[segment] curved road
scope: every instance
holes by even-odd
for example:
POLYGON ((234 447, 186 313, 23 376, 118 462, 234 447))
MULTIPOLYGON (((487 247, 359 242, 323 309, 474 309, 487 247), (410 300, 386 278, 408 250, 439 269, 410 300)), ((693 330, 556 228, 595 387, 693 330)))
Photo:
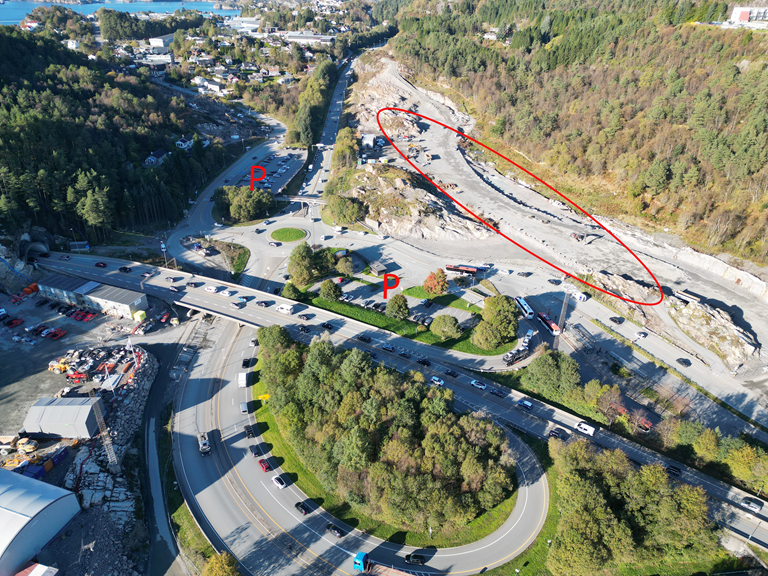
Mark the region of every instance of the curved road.
MULTIPOLYGON (((203 351, 183 390, 175 427, 178 464, 196 505, 225 544, 251 573, 294 574, 298 566, 315 574, 352 573, 352 556, 359 550, 370 552, 375 560, 406 569, 402 556, 416 549, 384 542, 344 525, 313 504, 280 469, 264 473, 251 453, 252 448, 263 450, 274 467, 281 462, 280 454, 272 454, 259 437, 252 440, 245 437, 243 426, 254 421, 251 415, 240 414, 239 404, 250 400, 251 390, 237 387, 237 375, 241 370, 242 359, 255 356, 256 349, 247 345, 256 332, 249 328, 240 329, 229 323, 215 347, 203 351), (212 458, 202 457, 197 450, 196 433, 208 430, 214 447, 212 458), (337 523, 347 534, 340 539, 325 533, 327 522, 337 523), (310 504, 312 512, 304 517, 294 509, 295 502, 310 504), (289 484, 284 490, 278 490, 270 480, 277 473, 289 484)), ((537 461, 523 443, 510 433, 511 444, 520 455, 517 469, 519 489, 515 510, 502 527, 491 535, 470 545, 448 549, 420 551, 428 557, 428 566, 420 568, 419 572, 467 574, 502 564, 526 549, 536 537, 546 517, 548 494, 545 476, 537 461)))

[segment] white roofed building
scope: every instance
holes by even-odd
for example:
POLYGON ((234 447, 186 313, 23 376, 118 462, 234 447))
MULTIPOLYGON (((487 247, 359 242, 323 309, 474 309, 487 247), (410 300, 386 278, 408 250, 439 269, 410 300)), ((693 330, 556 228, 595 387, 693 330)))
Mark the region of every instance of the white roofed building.
POLYGON ((0 468, 0 576, 13 576, 41 551, 43 547, 60 533, 79 512, 80 508, 76 495, 68 490, 0 468))

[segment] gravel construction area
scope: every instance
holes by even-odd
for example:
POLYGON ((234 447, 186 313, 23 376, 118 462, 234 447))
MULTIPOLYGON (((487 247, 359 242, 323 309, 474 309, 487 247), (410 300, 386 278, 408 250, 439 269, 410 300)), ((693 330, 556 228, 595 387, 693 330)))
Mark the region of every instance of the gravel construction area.
MULTIPOLYGON (((461 191, 455 197, 475 213, 498 224, 499 230, 531 251, 573 273, 604 271, 645 284, 653 282, 638 262, 608 234, 588 218, 566 207, 564 203, 551 201, 530 188, 531 182, 516 179, 512 172, 517 170, 500 158, 494 165, 487 165, 463 149, 457 149, 458 140, 456 134, 430 122, 419 120, 418 127, 424 132, 413 141, 434 157, 427 165, 419 167, 431 177, 454 184, 461 191)), ((754 335, 760 343, 768 342, 768 301, 758 295, 759 289, 747 289, 747 274, 724 274, 718 267, 718 262, 703 255, 694 257, 669 235, 653 237, 632 226, 606 219, 598 219, 641 257, 663 286, 676 290, 685 289, 702 296, 711 304, 728 311, 737 325, 754 335)), ((536 267, 556 278, 563 276, 558 271, 534 259, 502 237, 449 243, 410 236, 400 239, 421 250, 463 263, 493 262, 498 267, 536 267)), ((415 87, 402 77, 396 63, 390 61, 376 82, 392 85, 382 93, 394 90, 419 113, 452 126, 458 125, 456 111, 443 103, 445 99, 415 87)), ((745 385, 762 394, 768 404, 768 374, 761 371, 768 362, 768 354, 760 352, 738 374, 745 385)), ((768 278, 768 269, 751 271, 759 277, 768 278)))

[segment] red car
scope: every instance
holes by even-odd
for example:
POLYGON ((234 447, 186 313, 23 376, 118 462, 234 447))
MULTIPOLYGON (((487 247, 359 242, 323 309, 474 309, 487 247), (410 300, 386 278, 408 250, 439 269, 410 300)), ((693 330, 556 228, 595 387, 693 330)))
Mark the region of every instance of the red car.
POLYGON ((72 314, 71 318, 77 321, 81 321, 83 318, 85 314, 85 312, 81 311, 76 311, 72 314))
POLYGON ((163 314, 160 321, 163 323, 165 323, 169 318, 171 313, 167 312, 163 314))
POLYGON ((64 336, 66 334, 66 330, 60 329, 56 329, 53 333, 49 334, 49 338, 53 340, 57 340, 64 336))
POLYGON ((39 335, 48 328, 44 325, 41 325, 31 330, 31 334, 35 335, 39 335))
POLYGON ((264 472, 267 472, 271 470, 271 468, 268 462, 264 459, 260 460, 259 459, 259 464, 264 472))
POLYGON ((6 325, 10 328, 14 328, 24 323, 23 319, 15 319, 8 324, 6 325))
POLYGON ((94 318, 96 315, 92 313, 86 313, 84 317, 82 319, 83 322, 87 322, 94 318))
POLYGON ((97 267, 102 268, 106 268, 107 266, 107 264, 103 262, 98 262, 94 265, 97 267))

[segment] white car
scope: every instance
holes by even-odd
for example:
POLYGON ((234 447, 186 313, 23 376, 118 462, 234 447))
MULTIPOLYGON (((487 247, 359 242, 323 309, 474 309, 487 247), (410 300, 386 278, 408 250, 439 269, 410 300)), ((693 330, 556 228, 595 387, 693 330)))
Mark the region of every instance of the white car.
POLYGON ((643 332, 639 332, 635 334, 635 338, 638 339, 643 339, 647 337, 647 333, 643 332))
POLYGON ((480 389, 485 390, 487 386, 486 384, 477 380, 473 380, 470 382, 472 386, 480 389))
POLYGON ((432 384, 436 385, 441 387, 444 386, 444 381, 436 376, 433 376, 431 379, 432 384))
POLYGON ((254 338, 250 340, 249 345, 251 347, 255 347, 257 344, 257 340, 258 339, 254 338))
POLYGON ((272 481, 278 488, 279 489, 284 489, 286 486, 285 482, 278 476, 273 476, 272 481))
POLYGON ((217 292, 217 288, 213 286, 209 286, 204 289, 208 292, 212 293, 216 293, 217 292))
POLYGON ((223 292, 222 291, 222 295, 227 296, 225 297, 230 297, 235 295, 235 291, 227 290, 223 292))
POLYGON ((509 275, 513 274, 513 270, 505 269, 500 269, 499 272, 500 274, 509 275))
POLYGON ((218 222, 214 222, 214 224, 212 224, 216 227, 223 227, 223 224, 222 224, 218 222))

